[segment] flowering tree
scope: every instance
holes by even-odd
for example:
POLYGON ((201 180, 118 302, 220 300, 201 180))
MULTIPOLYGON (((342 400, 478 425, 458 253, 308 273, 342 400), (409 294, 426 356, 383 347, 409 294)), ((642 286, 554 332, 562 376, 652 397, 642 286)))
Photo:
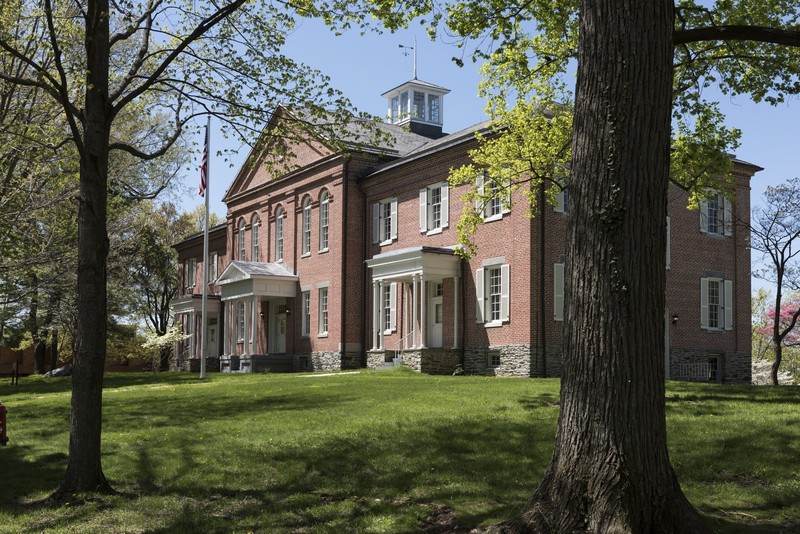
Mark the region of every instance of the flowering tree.
POLYGON ((773 187, 768 187, 765 192, 763 206, 754 210, 752 218, 751 235, 751 249, 761 252, 767 267, 753 272, 757 277, 774 283, 776 288, 774 304, 767 312, 768 322, 775 357, 772 366, 772 384, 779 385, 778 373, 787 341, 797 343, 800 333, 795 328, 800 315, 800 246, 800 178, 795 178, 783 184, 773 187), (795 292, 788 302, 783 303, 783 293, 786 289, 795 292))

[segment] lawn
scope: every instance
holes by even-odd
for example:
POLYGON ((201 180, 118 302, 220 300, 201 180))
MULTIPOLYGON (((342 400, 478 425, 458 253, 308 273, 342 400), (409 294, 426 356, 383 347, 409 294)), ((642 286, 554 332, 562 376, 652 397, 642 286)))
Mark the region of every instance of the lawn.
MULTIPOLYGON (((528 498, 549 463, 556 426, 559 382, 554 380, 427 376, 401 370, 324 376, 298 375, 212 375, 203 381, 193 374, 118 374, 107 376, 104 394, 103 470, 118 492, 113 495, 86 495, 58 507, 45 501, 64 476, 67 447, 70 378, 27 378, 13 388, 5 378, 0 386, 0 399, 8 408, 9 445, 0 449, 0 532, 244 532, 463 532, 513 516, 528 498)), ((686 494, 717 532, 798 532, 800 524, 800 387, 743 387, 672 383, 666 388, 670 455, 686 494)))

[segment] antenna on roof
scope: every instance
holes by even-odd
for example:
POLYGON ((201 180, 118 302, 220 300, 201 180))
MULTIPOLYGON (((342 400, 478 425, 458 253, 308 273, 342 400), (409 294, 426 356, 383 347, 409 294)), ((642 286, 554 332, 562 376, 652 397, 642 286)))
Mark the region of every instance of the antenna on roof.
POLYGON ((413 79, 417 80, 417 56, 416 52, 417 48, 416 37, 414 39, 414 46, 409 46, 400 44, 398 47, 404 49, 403 55, 407 57, 409 53, 407 49, 413 50, 413 79))

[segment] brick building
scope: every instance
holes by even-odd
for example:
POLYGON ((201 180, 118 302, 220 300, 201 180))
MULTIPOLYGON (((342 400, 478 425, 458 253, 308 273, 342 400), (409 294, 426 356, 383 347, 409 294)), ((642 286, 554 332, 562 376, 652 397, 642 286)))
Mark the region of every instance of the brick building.
MULTIPOLYGON (((475 133, 489 128, 486 122, 449 135, 442 133, 444 88, 414 79, 386 92, 389 122, 378 127, 393 140, 367 143, 356 122, 341 128, 348 148, 333 148, 322 136, 293 144, 290 171, 279 173, 263 163, 266 155, 252 152, 226 193, 227 221, 210 231, 210 298, 206 332, 210 367, 228 371, 322 370, 380 366, 397 361, 422 372, 451 374, 459 366, 472 375, 559 376, 560 370, 566 204, 563 197, 530 219, 522 208, 508 210, 502 201, 484 206, 484 222, 475 234, 478 255, 466 261, 456 254, 457 222, 462 212, 465 186, 451 187, 447 181, 449 169, 468 162, 468 151, 476 146, 475 133)), ((669 378, 731 382, 750 382, 750 277, 747 223, 749 219, 749 179, 761 168, 733 158, 733 172, 736 182, 732 203, 722 194, 705 201, 699 211, 687 211, 687 194, 670 185, 668 229, 668 255, 665 370, 669 378)), ((177 348, 178 362, 194 362, 199 356, 199 309, 202 274, 202 236, 193 236, 175 245, 181 266, 183 292, 173 304, 188 339, 177 348)), ((524 207, 524 192, 517 189, 510 201, 524 207)), ((272 120, 285 120, 289 111, 280 109, 272 120)), ((478 176, 478 187, 491 186, 478 176)))

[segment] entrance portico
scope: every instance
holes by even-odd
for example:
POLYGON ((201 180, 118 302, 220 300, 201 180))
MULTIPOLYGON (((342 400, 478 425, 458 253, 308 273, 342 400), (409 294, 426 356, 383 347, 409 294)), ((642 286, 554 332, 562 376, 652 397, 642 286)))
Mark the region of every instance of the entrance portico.
POLYGON ((221 299, 225 312, 226 321, 223 327, 223 370, 255 371, 258 364, 258 356, 286 353, 287 322, 288 308, 287 299, 296 297, 298 277, 281 264, 271 263, 231 261, 215 283, 221 287, 221 299), (265 327, 267 343, 265 347, 260 341, 265 327), (267 302, 267 306, 262 307, 262 302, 267 302))
MULTIPOLYGON (((460 259, 453 248, 413 247, 379 254, 368 260, 367 265, 372 271, 372 311, 371 326, 372 351, 442 348, 443 296, 441 288, 444 279, 453 278, 453 336, 452 349, 458 348, 458 330, 460 278, 460 259), (403 301, 401 337, 397 347, 386 347, 384 342, 385 325, 394 323, 395 318, 389 317, 387 322, 387 307, 385 303, 387 293, 392 299, 397 295, 403 295, 403 301)), ((397 311, 388 307, 388 313, 397 315, 397 311)))

